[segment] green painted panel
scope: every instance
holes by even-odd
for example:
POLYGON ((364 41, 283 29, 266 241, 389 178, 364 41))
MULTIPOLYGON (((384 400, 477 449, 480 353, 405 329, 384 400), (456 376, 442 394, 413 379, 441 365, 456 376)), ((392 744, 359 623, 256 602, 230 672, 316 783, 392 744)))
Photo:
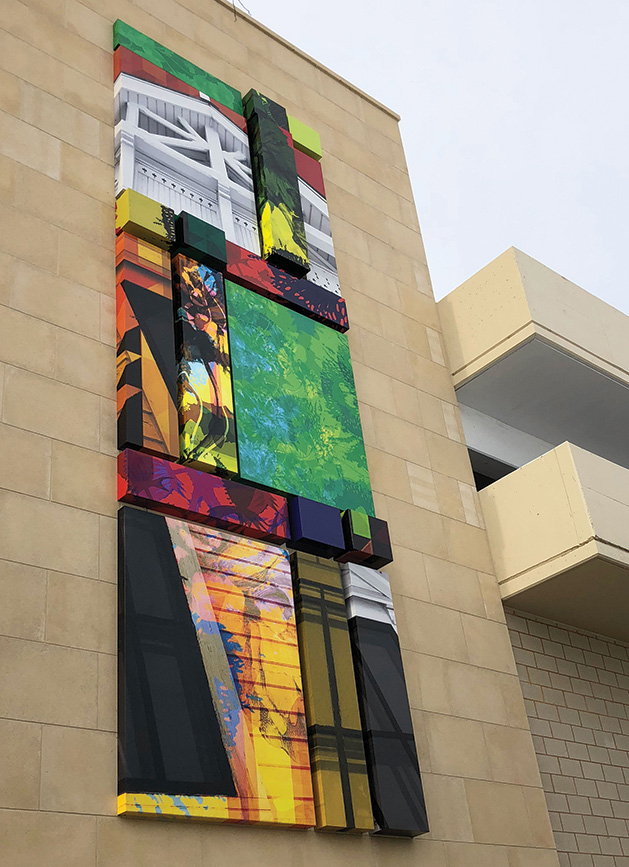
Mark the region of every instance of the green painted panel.
POLYGON ((287 493, 303 496, 342 509, 360 509, 372 515, 374 510, 348 344, 347 336, 226 280, 226 287, 240 470, 240 477, 287 493))
POLYGON ((118 19, 114 24, 114 48, 121 45, 195 88, 206 95, 239 114, 243 114, 242 100, 240 92, 203 70, 124 22, 118 19))

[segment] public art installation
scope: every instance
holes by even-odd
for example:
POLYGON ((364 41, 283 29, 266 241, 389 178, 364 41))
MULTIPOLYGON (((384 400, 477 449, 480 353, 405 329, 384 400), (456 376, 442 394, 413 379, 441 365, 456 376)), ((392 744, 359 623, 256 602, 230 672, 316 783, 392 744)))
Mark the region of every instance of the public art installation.
POLYGON ((309 828, 330 832, 417 836, 428 827, 388 578, 377 570, 393 560, 387 524, 375 515, 347 336, 349 321, 338 278, 321 165, 319 135, 256 89, 245 95, 120 21, 114 25, 118 446, 119 552, 120 619, 119 694, 119 814, 309 828))
POLYGON ((349 564, 341 567, 356 675, 373 809, 378 833, 407 836, 420 834, 428 827, 407 692, 388 576, 367 567, 349 564))

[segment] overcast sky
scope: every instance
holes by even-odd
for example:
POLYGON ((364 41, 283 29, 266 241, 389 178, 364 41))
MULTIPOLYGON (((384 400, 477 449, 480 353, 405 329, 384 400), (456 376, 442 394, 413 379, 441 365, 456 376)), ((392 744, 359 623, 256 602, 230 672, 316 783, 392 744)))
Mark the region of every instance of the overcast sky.
POLYGON ((627 269, 629 174, 629 2, 625 0, 437 0, 358 2, 353 0, 243 0, 254 17, 403 116, 401 129, 435 292, 439 299, 512 244, 601 298, 629 313, 627 269))

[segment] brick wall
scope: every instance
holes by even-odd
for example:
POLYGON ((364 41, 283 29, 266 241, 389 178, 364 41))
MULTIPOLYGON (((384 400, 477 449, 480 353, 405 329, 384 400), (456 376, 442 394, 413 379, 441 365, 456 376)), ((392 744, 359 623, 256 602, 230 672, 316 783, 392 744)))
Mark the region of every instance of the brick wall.
POLYGON ((561 864, 567 867, 627 867, 629 863, 629 646, 607 638, 514 612, 506 613, 528 715, 561 864))

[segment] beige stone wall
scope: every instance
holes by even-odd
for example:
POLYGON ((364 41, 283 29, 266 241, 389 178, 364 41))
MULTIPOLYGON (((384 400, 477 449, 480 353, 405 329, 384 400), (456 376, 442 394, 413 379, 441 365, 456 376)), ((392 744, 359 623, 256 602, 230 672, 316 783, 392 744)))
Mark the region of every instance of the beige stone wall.
POLYGON ((629 693, 629 645, 567 626, 513 611, 508 614, 509 627, 550 815, 562 867, 626 867, 629 863, 629 693))
POLYGON ((14 867, 125 867, 133 865, 207 867, 222 860, 263 865, 417 864, 423 867, 548 867, 558 864, 516 671, 458 418, 396 118, 316 64, 216 0, 3 0, 0 22, 0 396, 0 836, 1 861, 14 867), (393 841, 172 822, 128 820, 116 818, 116 625, 113 181, 111 24, 118 16, 242 90, 259 87, 321 133, 325 175, 340 274, 352 325, 349 333, 378 514, 390 522, 396 559, 391 572, 432 832, 418 841, 393 841))

